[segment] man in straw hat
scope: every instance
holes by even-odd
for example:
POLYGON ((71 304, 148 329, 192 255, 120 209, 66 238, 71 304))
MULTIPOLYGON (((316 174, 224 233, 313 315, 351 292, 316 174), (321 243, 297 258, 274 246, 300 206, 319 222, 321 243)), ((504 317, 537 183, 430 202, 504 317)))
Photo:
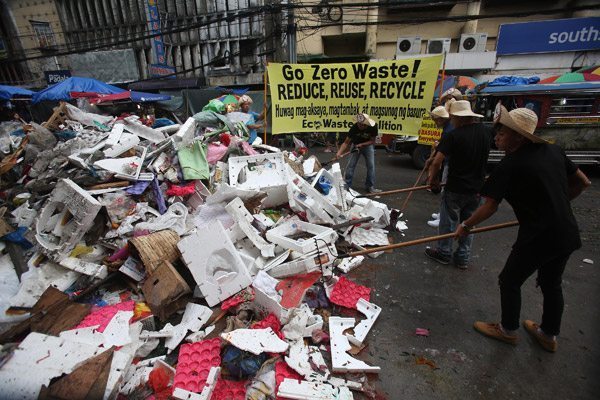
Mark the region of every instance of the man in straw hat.
POLYGON ((559 147, 549 144, 534 134, 537 123, 537 115, 527 108, 518 108, 508 112, 503 106, 498 105, 495 120, 498 128, 495 140, 498 149, 506 151, 506 155, 480 190, 485 202, 455 230, 458 238, 468 235, 470 229, 488 218, 496 212, 499 203, 504 199, 512 206, 520 225, 517 239, 499 277, 502 315, 499 323, 475 322, 474 327, 479 333, 510 344, 516 344, 518 340, 516 332, 519 326, 521 299, 520 287, 537 270, 537 283, 543 293, 543 313, 540 325, 530 320, 523 321, 524 327, 546 351, 554 352, 557 348, 556 337, 559 333, 564 304, 561 284, 563 271, 571 253, 581 246, 578 227, 569 202, 592 183, 566 156, 559 147))
POLYGON ((355 122, 350 129, 347 137, 340 147, 336 154, 336 159, 341 158, 346 152, 348 148, 353 147, 359 151, 352 153, 348 162, 344 178, 347 187, 351 187, 355 169, 361 155, 365 158, 367 169, 365 188, 368 193, 377 193, 382 191, 374 187, 375 181, 375 154, 374 145, 378 132, 376 122, 363 112, 354 117, 355 122))
MULTIPOLYGON (((483 117, 473 112, 470 103, 465 100, 459 100, 451 103, 449 112, 451 124, 455 127, 450 134, 443 137, 437 148, 437 152, 429 168, 428 184, 439 190, 439 171, 445 159, 449 157, 447 181, 442 196, 440 208, 440 220, 438 231, 440 235, 454 232, 459 223, 470 216, 479 205, 479 191, 483 184, 492 135, 491 131, 475 119, 483 117)), ((466 269, 469 261, 473 235, 459 238, 457 250, 453 252, 453 239, 438 240, 436 248, 426 248, 425 254, 439 263, 446 264, 453 262, 455 266, 461 269, 466 269)))

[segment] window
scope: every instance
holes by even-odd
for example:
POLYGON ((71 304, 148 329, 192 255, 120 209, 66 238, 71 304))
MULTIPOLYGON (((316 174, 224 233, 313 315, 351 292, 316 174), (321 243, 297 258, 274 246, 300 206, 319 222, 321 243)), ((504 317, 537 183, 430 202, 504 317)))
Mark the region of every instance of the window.
POLYGON ((54 35, 49 22, 30 21, 38 41, 39 46, 41 49, 45 49, 52 48, 56 45, 54 35))
POLYGON ((550 109, 550 116, 556 116, 583 115, 592 113, 595 100, 595 97, 590 95, 586 96, 567 95, 564 97, 553 97, 550 109))

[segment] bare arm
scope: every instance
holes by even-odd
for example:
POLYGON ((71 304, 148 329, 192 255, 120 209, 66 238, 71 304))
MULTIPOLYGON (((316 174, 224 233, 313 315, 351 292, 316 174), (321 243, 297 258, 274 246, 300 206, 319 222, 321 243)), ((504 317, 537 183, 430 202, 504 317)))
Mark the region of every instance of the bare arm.
POLYGON ((346 138, 342 144, 341 145, 336 154, 336 159, 340 158, 342 156, 346 153, 347 148, 350 146, 351 142, 350 138, 346 138))
POLYGON ((586 189, 591 185, 591 181, 587 177, 580 169, 576 169, 578 170, 572 175, 568 177, 568 183, 569 197, 571 200, 577 197, 586 189))
MULTIPOLYGON (((486 197, 484 204, 478 207, 472 215, 464 221, 462 221, 466 226, 470 228, 486 220, 490 217, 497 211, 498 207, 498 202, 492 198, 486 197)), ((468 230, 463 227, 462 224, 459 224, 455 232, 455 236, 465 236, 469 234, 468 230)))

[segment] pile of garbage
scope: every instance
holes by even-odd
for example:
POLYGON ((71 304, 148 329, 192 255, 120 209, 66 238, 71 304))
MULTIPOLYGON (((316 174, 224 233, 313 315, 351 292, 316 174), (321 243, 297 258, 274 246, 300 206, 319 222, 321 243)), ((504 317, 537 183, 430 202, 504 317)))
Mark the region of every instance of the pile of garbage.
POLYGON ((9 150, 0 163, 3 208, 0 213, 0 277, 0 322, 5 329, 0 336, 0 384, 5 398, 92 399, 134 398, 175 399, 353 399, 353 390, 375 396, 366 374, 378 373, 380 369, 357 358, 382 308, 370 302, 371 291, 344 276, 363 262, 364 256, 345 257, 350 251, 389 244, 388 231, 406 229, 397 211, 345 188, 339 163, 324 169, 316 158, 262 144, 248 145, 246 125, 233 112, 224 115, 207 109, 182 123, 155 128, 144 125, 138 116, 115 117, 93 114, 63 102, 46 124, 32 124, 2 143, 9 150))

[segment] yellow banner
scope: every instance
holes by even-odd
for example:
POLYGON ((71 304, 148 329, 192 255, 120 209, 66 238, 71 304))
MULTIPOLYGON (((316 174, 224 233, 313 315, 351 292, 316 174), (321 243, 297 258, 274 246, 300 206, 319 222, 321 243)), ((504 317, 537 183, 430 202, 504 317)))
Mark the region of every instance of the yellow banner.
POLYGON ((377 122, 379 133, 410 135, 417 136, 423 118, 430 109, 434 90, 442 56, 424 56, 406 59, 389 61, 336 64, 269 64, 268 69, 272 107, 272 130, 273 134, 304 132, 347 132, 353 124, 353 117, 359 113, 366 113, 377 122))
POLYGON ((433 120, 428 113, 423 119, 422 124, 419 130, 419 135, 418 144, 429 145, 433 145, 436 141, 439 142, 442 133, 442 129, 437 127, 433 120))

